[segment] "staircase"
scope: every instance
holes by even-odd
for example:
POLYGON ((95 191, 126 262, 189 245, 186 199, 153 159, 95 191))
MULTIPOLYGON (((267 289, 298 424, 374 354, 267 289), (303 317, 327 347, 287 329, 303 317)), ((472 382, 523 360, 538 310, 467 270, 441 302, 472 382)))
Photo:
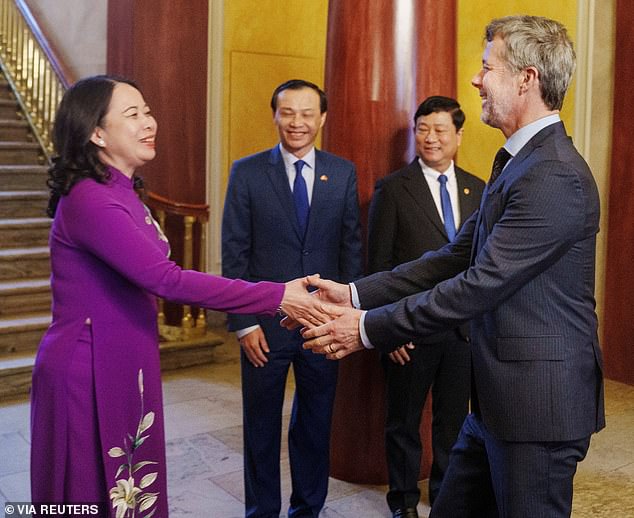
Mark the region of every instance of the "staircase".
POLYGON ((35 352, 40 339, 50 321, 49 253, 47 243, 51 220, 45 215, 48 193, 46 185, 47 167, 43 152, 34 138, 5 78, 0 76, 0 400, 27 393, 31 383, 31 373, 35 352))

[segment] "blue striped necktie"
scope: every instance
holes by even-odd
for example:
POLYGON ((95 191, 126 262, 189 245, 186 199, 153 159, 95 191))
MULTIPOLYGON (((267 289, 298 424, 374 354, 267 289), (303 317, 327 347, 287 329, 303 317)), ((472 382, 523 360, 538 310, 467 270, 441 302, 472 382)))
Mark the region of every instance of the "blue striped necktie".
POLYGON ((438 178, 440 185, 440 191, 441 205, 444 223, 444 224, 449 241, 453 241, 456 235, 456 229, 450 197, 446 185, 448 179, 445 174, 441 174, 438 178))
POLYGON ((293 196, 297 218, 302 236, 305 236, 309 212, 309 203, 308 199, 307 186, 302 174, 302 169, 305 164, 304 160, 298 160, 294 163, 296 174, 293 186, 293 196))

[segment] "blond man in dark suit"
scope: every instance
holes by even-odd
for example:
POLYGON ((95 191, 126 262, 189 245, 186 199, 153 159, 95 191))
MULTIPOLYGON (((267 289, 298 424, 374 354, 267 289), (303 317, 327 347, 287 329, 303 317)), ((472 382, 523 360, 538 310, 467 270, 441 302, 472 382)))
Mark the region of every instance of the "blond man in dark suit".
POLYGON ((523 15, 495 19, 486 27, 482 69, 471 79, 482 100, 482 122, 501 130, 507 140, 496 156, 480 210, 466 223, 454 242, 390 272, 382 272, 353 283, 352 287, 313 279, 322 299, 368 309, 342 309, 338 319, 305 332, 306 346, 335 360, 368 346, 389 352, 396 344, 471 320, 473 379, 472 410, 462 427, 431 517, 567 518, 571 514, 574 473, 588 451, 591 435, 605 426, 601 351, 598 340, 594 293, 596 240, 600 210, 597 186, 590 170, 568 136, 558 114, 575 68, 575 53, 565 27, 552 19, 523 15))

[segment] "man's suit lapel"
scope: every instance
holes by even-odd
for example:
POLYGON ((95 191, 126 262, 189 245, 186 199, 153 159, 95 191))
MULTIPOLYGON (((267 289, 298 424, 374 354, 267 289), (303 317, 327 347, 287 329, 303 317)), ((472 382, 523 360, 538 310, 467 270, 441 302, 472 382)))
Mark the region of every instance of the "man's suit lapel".
POLYGON ((267 170, 267 174, 279 199, 281 208, 288 217, 294 230, 301 241, 303 237, 300 232, 299 226, 296 215, 294 202, 289 185, 288 177, 286 173, 284 162, 278 145, 271 150, 269 158, 269 166, 267 170))
POLYGON ((466 219, 465 215, 471 215, 479 206, 479 200, 469 186, 464 182, 467 177, 467 173, 460 169, 459 167, 455 166, 455 171, 457 183, 460 212, 460 216, 461 220, 458 227, 459 230, 466 219))
POLYGON ((416 205, 424 217, 425 217, 447 238, 446 230, 443 223, 439 215, 427 182, 425 178, 417 158, 407 167, 403 180, 403 187, 413 199, 416 205))
POLYGON ((328 169, 327 161, 325 160, 323 155, 319 150, 315 149, 315 162, 314 181, 310 207, 309 217, 306 234, 307 236, 311 234, 319 221, 319 216, 323 210, 327 210, 327 205, 329 197, 328 194, 329 187, 332 183, 328 169))
POLYGON ((478 216, 476 223, 474 240, 472 246, 471 260, 470 263, 473 264, 476 256, 487 237, 486 231, 483 227, 482 222, 484 211, 489 194, 499 190, 505 180, 526 167, 523 163, 528 159, 535 149, 539 147, 544 140, 560 135, 566 137, 565 129, 562 122, 558 122, 544 128, 531 138, 512 159, 507 166, 492 184, 487 183, 483 193, 478 216))
POLYGON ((545 140, 559 135, 566 136, 564 127, 562 121, 545 127, 541 130, 529 140, 511 160, 508 165, 497 178, 495 182, 488 187, 488 192, 495 192, 503 184, 504 180, 514 174, 520 168, 524 169, 523 162, 528 159, 535 149, 539 147, 545 140))

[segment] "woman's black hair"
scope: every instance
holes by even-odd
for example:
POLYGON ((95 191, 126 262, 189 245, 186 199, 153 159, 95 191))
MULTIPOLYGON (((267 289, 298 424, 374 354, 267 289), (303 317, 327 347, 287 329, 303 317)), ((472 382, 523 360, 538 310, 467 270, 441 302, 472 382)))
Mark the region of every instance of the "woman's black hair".
MULTIPOLYGON (((52 137, 55 153, 49 170, 47 183, 50 193, 47 213, 50 217, 54 217, 60 197, 68 194, 75 184, 85 178, 91 178, 100 183, 105 183, 110 178, 107 168, 98 158, 99 147, 90 141, 95 128, 103 124, 111 100, 114 87, 117 83, 126 83, 138 89, 137 85, 132 81, 121 77, 105 75, 96 75, 79 80, 66 91, 58 108, 53 128, 52 137)), ((142 187, 140 178, 134 178, 135 189, 142 187)))

